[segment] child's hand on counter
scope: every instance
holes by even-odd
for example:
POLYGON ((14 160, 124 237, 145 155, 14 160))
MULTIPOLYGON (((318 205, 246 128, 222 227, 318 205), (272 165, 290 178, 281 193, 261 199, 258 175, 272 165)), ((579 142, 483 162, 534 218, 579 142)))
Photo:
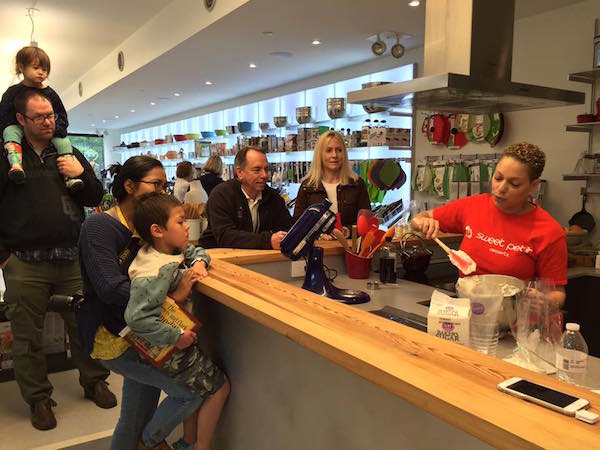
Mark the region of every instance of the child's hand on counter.
POLYGON ((185 272, 182 277, 176 289, 169 294, 171 298, 178 303, 182 303, 188 298, 190 294, 194 284, 202 278, 194 271, 190 269, 185 272))
POLYGON ((205 262, 203 261, 197 261, 191 266, 190 270, 197 274, 199 280, 200 279, 204 278, 209 275, 208 274, 207 268, 205 262))

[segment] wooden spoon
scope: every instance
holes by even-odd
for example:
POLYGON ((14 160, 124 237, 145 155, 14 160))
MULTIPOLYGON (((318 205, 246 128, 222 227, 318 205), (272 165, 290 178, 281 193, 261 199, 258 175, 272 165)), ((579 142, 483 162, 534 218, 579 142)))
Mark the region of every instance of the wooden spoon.
POLYGON ((373 248, 369 254, 367 255, 367 259, 368 258, 372 257, 377 250, 385 243, 387 237, 393 237, 395 233, 395 227, 390 227, 385 233, 380 240, 373 248))
POLYGON ((351 252, 350 248, 346 239, 344 236, 343 232, 336 228, 335 227, 331 234, 339 241, 347 252, 351 252))

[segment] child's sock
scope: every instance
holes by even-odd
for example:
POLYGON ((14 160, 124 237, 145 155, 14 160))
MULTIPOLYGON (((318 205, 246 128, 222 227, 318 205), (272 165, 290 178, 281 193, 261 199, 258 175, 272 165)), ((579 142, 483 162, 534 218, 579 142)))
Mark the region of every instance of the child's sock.
POLYGON ((17 184, 22 184, 25 180, 25 173, 22 166, 22 149, 20 144, 13 142, 7 142, 4 146, 6 150, 9 163, 11 167, 8 174, 9 179, 13 182, 17 184))
POLYGON ((172 445, 173 450, 194 450, 194 444, 188 444, 182 437, 176 442, 172 445))

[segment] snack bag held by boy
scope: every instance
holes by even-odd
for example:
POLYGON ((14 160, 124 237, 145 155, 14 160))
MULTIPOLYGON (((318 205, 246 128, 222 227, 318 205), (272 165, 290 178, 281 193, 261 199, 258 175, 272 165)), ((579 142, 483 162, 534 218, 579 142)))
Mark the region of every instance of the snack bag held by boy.
POLYGON ((166 194, 154 192, 144 195, 139 201, 135 211, 133 220, 136 231, 147 244, 141 248, 129 269, 129 274, 131 281, 131 294, 125 313, 125 319, 132 333, 142 338, 153 346, 172 345, 177 349, 160 366, 173 378, 186 384, 192 391, 209 396, 218 391, 225 381, 223 372, 207 358, 203 354, 196 342, 196 333, 191 329, 185 329, 173 326, 173 321, 164 321, 164 307, 172 311, 173 301, 180 305, 187 300, 195 283, 208 275, 207 270, 210 258, 203 249, 188 243, 189 227, 185 220, 183 207, 177 199, 166 194), (183 263, 189 268, 182 268, 183 263))
MULTIPOLYGON (((50 72, 50 60, 46 52, 37 47, 29 46, 21 49, 16 56, 16 71, 17 75, 23 74, 23 81, 8 88, 3 95, 0 104, 0 128, 10 167, 8 175, 10 180, 18 184, 25 182, 26 176, 22 163, 22 146, 23 132, 17 121, 15 107, 13 102, 17 95, 25 90, 35 90, 47 98, 51 103, 55 113, 47 116, 27 117, 24 118, 41 127, 46 121, 55 122, 55 134, 51 141, 59 157, 73 157, 72 145, 67 137, 68 117, 62 101, 56 92, 51 87, 43 85, 50 72)), ((68 188, 74 191, 80 191, 85 185, 80 178, 65 178, 65 183, 68 188)))

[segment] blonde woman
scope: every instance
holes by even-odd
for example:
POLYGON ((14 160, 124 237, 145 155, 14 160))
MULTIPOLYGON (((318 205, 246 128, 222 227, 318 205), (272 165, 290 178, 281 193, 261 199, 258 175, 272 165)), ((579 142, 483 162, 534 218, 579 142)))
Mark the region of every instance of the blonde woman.
POLYGON ((223 172, 223 164, 220 156, 216 155, 211 155, 208 159, 203 168, 204 174, 200 177, 200 181, 202 186, 209 197, 213 188, 224 181, 221 177, 223 172))
POLYGON ((328 131, 320 136, 316 146, 310 171, 304 179, 299 189, 294 211, 293 219, 297 220, 306 208, 312 204, 321 202, 327 197, 332 203, 331 210, 340 214, 342 226, 350 226, 356 223, 359 209, 370 209, 370 201, 364 181, 352 171, 348 159, 348 154, 341 135, 334 131, 328 131))

